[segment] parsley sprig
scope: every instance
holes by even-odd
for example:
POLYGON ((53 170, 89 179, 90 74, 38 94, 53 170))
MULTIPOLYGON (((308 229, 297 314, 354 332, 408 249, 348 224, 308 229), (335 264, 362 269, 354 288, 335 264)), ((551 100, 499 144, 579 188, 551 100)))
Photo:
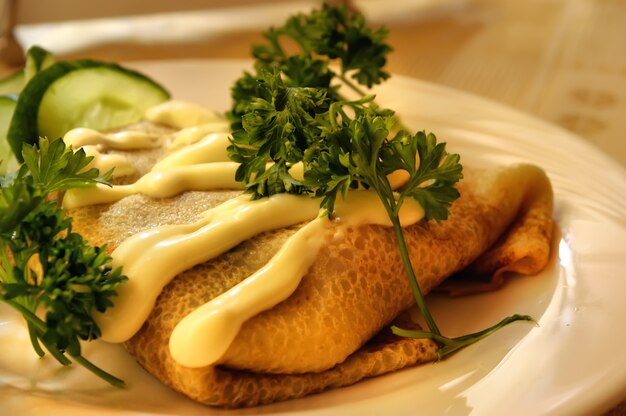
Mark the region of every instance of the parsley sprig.
POLYGON ((367 95, 345 77, 350 70, 355 80, 369 87, 389 77, 383 69, 386 54, 392 49, 384 45, 385 30, 374 32, 367 29, 361 16, 348 16, 345 8, 324 5, 322 10, 290 18, 284 26, 264 33, 269 44, 253 48, 256 74, 245 73, 233 87, 233 107, 229 115, 234 131, 228 151, 231 159, 240 163, 235 179, 245 183, 247 192, 257 199, 280 193, 307 194, 321 199, 321 206, 328 215, 332 215, 337 197, 345 197, 350 189, 362 188, 371 189, 378 195, 391 221, 404 267, 416 302, 430 331, 415 331, 392 327, 395 334, 406 337, 432 339, 440 345, 438 352, 440 358, 475 342, 514 321, 533 319, 525 315, 513 315, 482 331, 455 338, 443 336, 428 309, 411 263, 399 216, 400 210, 407 198, 413 198, 423 206, 426 220, 442 221, 447 219, 450 207, 460 195, 455 186, 462 177, 462 168, 459 155, 446 153, 445 143, 438 143, 433 133, 418 132, 414 135, 398 127, 392 110, 379 107, 374 101, 374 95, 367 95), (328 61, 337 58, 341 61, 340 79, 361 96, 355 100, 347 100, 332 82, 336 74, 329 70, 328 61), (288 36, 301 47, 301 55, 287 55, 279 42, 282 36, 288 36), (399 170, 408 173, 408 181, 398 189, 392 188, 388 175, 399 170), (290 168, 302 162, 304 177, 299 179, 291 175, 290 168))
POLYGON ((341 85, 346 86, 361 97, 367 96, 362 87, 369 88, 387 79, 391 75, 384 69, 388 54, 393 50, 386 40, 389 32, 383 26, 375 30, 368 27, 362 15, 350 13, 345 6, 332 6, 325 3, 321 9, 314 10, 307 14, 298 14, 289 18, 283 26, 269 29, 263 35, 267 43, 252 46, 252 54, 255 59, 255 74, 247 72, 236 82, 232 89, 233 105, 228 115, 235 130, 242 127, 241 118, 247 110, 251 97, 256 97, 259 93, 256 81, 262 74, 275 68, 282 72, 286 87, 317 87, 325 89, 330 99, 337 100, 344 99, 339 90, 341 85), (331 63, 337 64, 338 72, 330 68, 331 63))
POLYGON ((21 313, 26 320, 33 348, 40 357, 44 357, 46 349, 61 365, 70 365, 73 360, 113 385, 122 386, 123 381, 104 371, 82 356, 80 340, 94 340, 100 336, 100 330, 92 316, 93 311, 104 312, 112 303, 111 298, 115 296, 117 287, 126 281, 119 268, 113 270, 109 264, 111 259, 105 252, 105 247, 91 247, 81 235, 72 231, 72 221, 53 199, 55 192, 77 187, 92 186, 96 183, 104 183, 110 176, 110 172, 100 177, 97 169, 86 169, 92 157, 87 157, 83 150, 73 151, 60 140, 50 141, 41 138, 38 146, 23 145, 24 163, 16 173, 0 178, 0 300, 21 313))
MULTIPOLYGON (((383 27, 373 30, 367 26, 363 15, 350 13, 345 6, 332 6, 325 3, 320 10, 314 10, 308 14, 300 14, 290 17, 282 27, 269 29, 264 35, 268 41, 268 45, 255 45, 252 50, 253 56, 260 61, 269 64, 278 63, 291 80, 301 80, 311 78, 311 74, 316 74, 318 83, 327 81, 328 65, 322 65, 330 60, 338 59, 340 66, 339 77, 348 82, 351 89, 355 87, 347 77, 348 75, 359 84, 371 87, 390 77, 390 73, 383 69, 386 62, 386 56, 392 49, 385 41, 389 32, 383 27), (288 55, 281 42, 282 37, 288 38, 302 48, 299 55, 288 55), (318 72, 307 72, 308 67, 293 64, 306 62, 313 58, 318 72), (326 57, 326 61, 315 57, 326 57)), ((318 85, 326 87, 330 85, 318 85)))

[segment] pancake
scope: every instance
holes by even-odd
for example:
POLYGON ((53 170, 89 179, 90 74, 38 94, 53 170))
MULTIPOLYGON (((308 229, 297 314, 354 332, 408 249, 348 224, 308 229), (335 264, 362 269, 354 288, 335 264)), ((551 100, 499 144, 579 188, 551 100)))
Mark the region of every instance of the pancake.
MULTIPOLYGON (((257 315, 245 323, 224 356, 215 365, 190 369, 177 363, 169 352, 169 337, 178 322, 199 306, 231 288, 264 265, 302 224, 257 235, 215 258, 181 273, 164 288, 146 322, 125 346, 144 368, 165 384, 199 402, 214 406, 233 407, 251 406, 289 399, 355 383, 360 380, 436 359, 437 346, 431 341, 400 338, 390 334, 387 328, 394 321, 404 327, 413 325, 404 313, 414 302, 392 230, 386 227, 371 225, 346 228, 337 220, 326 230, 325 243, 294 293, 276 306, 257 315)), ((502 284, 506 272, 536 274, 548 261, 552 235, 552 191, 545 173, 535 166, 518 165, 485 171, 464 169, 464 179, 457 185, 462 196, 453 204, 449 219, 440 223, 422 221, 404 229, 409 252, 422 292, 428 293, 453 274, 460 275, 461 282, 477 279, 471 286, 451 289, 457 293, 477 289, 492 289, 502 284)), ((107 244, 109 253, 132 234, 161 225, 187 223, 196 219, 205 211, 239 194, 231 191, 189 192, 169 199, 156 199, 134 194, 112 204, 73 209, 74 228, 93 244, 107 244)))

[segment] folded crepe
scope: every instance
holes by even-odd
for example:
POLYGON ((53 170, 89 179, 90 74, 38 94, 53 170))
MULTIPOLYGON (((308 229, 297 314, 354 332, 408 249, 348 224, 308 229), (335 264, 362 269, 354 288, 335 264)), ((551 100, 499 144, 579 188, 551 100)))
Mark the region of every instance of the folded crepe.
MULTIPOLYGON (((170 387, 201 403, 225 407, 251 406, 299 397, 329 389, 349 385, 360 380, 436 359, 437 345, 429 340, 404 339, 391 334, 387 328, 392 322, 406 328, 414 325, 404 312, 415 303, 401 260, 393 232, 390 228, 373 225, 344 228, 337 221, 327 229, 326 242, 294 293, 276 306, 259 314, 246 322, 218 364, 200 368, 188 368, 177 363, 169 352, 169 337, 177 323, 196 308, 232 287, 263 266, 302 224, 257 235, 214 259, 183 272, 165 287, 143 327, 124 345, 145 369, 170 387)), ((537 273, 547 264, 552 236, 552 193, 549 181, 543 171, 529 164, 510 167, 480 171, 464 168, 464 179, 457 185, 462 196, 453 204, 449 219, 440 223, 422 221, 404 229, 410 255, 421 289, 426 294, 452 275, 462 273, 462 281, 448 288, 456 293, 477 289, 492 289, 502 284, 505 272, 537 273)), ((232 191, 186 192, 173 198, 156 199, 138 195, 128 196, 115 203, 73 209, 74 228, 94 244, 107 244, 110 253, 129 236, 160 225, 186 223, 196 220, 204 211, 238 195, 232 191)))

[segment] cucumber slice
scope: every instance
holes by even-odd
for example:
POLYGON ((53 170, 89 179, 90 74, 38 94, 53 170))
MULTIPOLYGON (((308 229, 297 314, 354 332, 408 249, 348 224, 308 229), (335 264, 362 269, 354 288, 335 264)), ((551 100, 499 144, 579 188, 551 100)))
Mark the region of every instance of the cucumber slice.
POLYGON ((20 92, 24 86, 25 82, 25 77, 24 70, 20 70, 0 80, 0 95, 16 94, 20 92))
POLYGON ((55 139, 61 137, 72 128, 85 127, 96 129, 105 129, 123 126, 141 120, 147 109, 169 99, 169 93, 160 85, 143 74, 116 64, 90 60, 58 62, 39 72, 30 80, 21 93, 8 132, 8 141, 20 161, 22 143, 34 144, 40 136, 55 139))
POLYGON ((9 124, 15 108, 17 100, 16 96, 4 95, 6 96, 0 96, 0 176, 17 169, 18 165, 17 161, 12 152, 6 137, 9 124))
POLYGON ((20 93, 26 83, 39 71, 46 68, 54 63, 54 57, 49 51, 37 46, 33 46, 27 52, 25 68, 18 71, 0 80, 0 96, 20 93))
POLYGON ((26 59, 24 71, 24 85, 37 73, 46 68, 50 66, 54 63, 54 58, 52 54, 45 49, 38 46, 33 46, 27 50, 26 59))

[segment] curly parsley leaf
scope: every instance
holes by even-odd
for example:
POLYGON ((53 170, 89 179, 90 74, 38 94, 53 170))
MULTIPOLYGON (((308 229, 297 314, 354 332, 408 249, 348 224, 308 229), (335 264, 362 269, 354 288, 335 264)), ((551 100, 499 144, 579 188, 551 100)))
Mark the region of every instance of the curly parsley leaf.
POLYGON ((44 348, 63 365, 71 364, 69 357, 113 385, 123 385, 122 381, 89 362, 81 354, 81 340, 92 340, 100 337, 100 331, 91 314, 95 311, 104 312, 111 304, 117 287, 126 281, 119 268, 113 269, 110 265, 111 258, 105 253, 105 247, 92 247, 79 234, 72 232, 72 221, 52 199, 53 193, 77 186, 89 186, 106 180, 109 174, 99 178, 97 169, 86 169, 91 159, 81 150, 74 152, 60 140, 40 139, 38 146, 24 146, 23 153, 25 163, 16 174, 2 178, 0 193, 0 300, 20 312, 27 322, 33 348, 42 357, 45 353, 44 348))
POLYGON ((299 194, 303 192, 302 184, 287 172, 292 166, 302 160, 304 151, 319 138, 319 130, 315 121, 316 117, 327 110, 329 102, 323 89, 287 87, 277 70, 262 72, 257 88, 258 97, 250 101, 249 110, 242 118, 242 129, 233 133, 232 144, 229 148, 229 157, 240 164, 236 174, 236 180, 246 182, 247 189, 255 199, 273 194, 286 192, 299 194), (269 161, 275 162, 267 167, 269 161))
MULTIPOLYGON (((271 29, 263 34, 269 44, 253 46, 252 55, 261 62, 268 64, 277 64, 288 77, 294 79, 284 65, 290 56, 281 41, 286 38, 299 46, 301 55, 313 59, 312 56, 323 57, 331 61, 338 60, 342 75, 349 75, 360 84, 369 88, 389 78, 389 73, 383 69, 386 63, 386 57, 393 49, 385 42, 389 32, 384 27, 373 30, 367 26, 362 15, 349 12, 345 5, 335 6, 324 4, 321 9, 314 10, 308 14, 298 14, 289 18, 283 26, 271 29)), ((319 83, 317 86, 327 87, 331 84, 319 83)), ((315 86, 310 84, 298 84, 302 86, 315 86)), ((317 57, 316 62, 325 62, 317 57)), ((303 73, 308 66, 300 69, 303 73)))
POLYGON ((229 157, 240 164, 235 179, 246 183, 247 190, 255 199, 285 192, 300 194, 307 193, 323 198, 322 207, 332 213, 337 193, 345 194, 350 187, 362 186, 375 189, 381 196, 390 201, 397 197, 388 182, 386 176, 397 169, 408 171, 410 178, 406 186, 399 190, 400 200, 409 196, 418 200, 425 208, 428 219, 444 220, 451 204, 459 196, 454 186, 462 176, 458 155, 447 155, 444 144, 437 144, 435 136, 420 132, 413 136, 401 131, 389 140, 393 125, 393 111, 376 106, 371 95, 358 100, 330 102, 323 88, 299 87, 288 87, 277 70, 263 72, 257 86, 259 96, 252 100, 247 112, 242 119, 242 129, 234 132, 229 150, 229 157), (297 180, 288 172, 296 163, 303 163, 304 179, 297 180))
POLYGON ((401 256, 415 300, 431 332, 394 330, 400 336, 434 339, 440 346, 440 358, 473 343, 513 321, 528 320, 528 316, 514 315, 483 331, 457 338, 448 338, 442 335, 426 304, 413 269, 400 220, 400 210, 407 197, 418 201, 424 210, 426 220, 442 221, 447 219, 452 204, 460 195, 454 185, 463 177, 459 154, 447 154, 444 143, 438 143, 434 135, 421 132, 412 135, 402 130, 393 134, 395 121, 393 111, 379 107, 373 102, 374 96, 365 96, 357 100, 331 100, 324 88, 299 87, 287 86, 280 71, 264 71, 254 87, 260 94, 251 99, 242 120, 242 129, 234 132, 229 151, 230 157, 241 164, 236 179, 246 183, 247 192, 258 198, 284 192, 310 195, 321 199, 321 206, 328 215, 332 215, 336 198, 345 197, 351 188, 372 189, 379 197, 391 221, 401 256), (388 176, 397 171, 405 171, 408 179, 394 190, 388 176), (288 169, 301 162, 304 174, 302 179, 293 178, 288 169))
POLYGON ((282 73, 283 81, 287 87, 310 87, 326 89, 326 95, 331 102, 340 101, 345 99, 339 91, 341 85, 348 87, 362 97, 366 96, 359 85, 369 88, 387 79, 390 74, 384 69, 388 54, 393 50, 386 41, 389 32, 384 28, 372 29, 367 26, 362 15, 349 12, 345 5, 332 5, 324 4, 320 9, 314 10, 307 14, 300 14, 290 17, 283 26, 271 28, 263 34, 267 43, 252 46, 252 54, 255 59, 254 72, 246 72, 234 85, 231 92, 233 104, 228 116, 234 131, 242 128, 241 118, 247 111, 249 105, 259 92, 255 80, 263 79, 263 73, 277 69, 282 73), (338 68, 338 73, 331 69, 331 65, 338 68))
POLYGON ((100 179, 98 168, 85 169, 93 158, 87 156, 82 148, 74 152, 70 147, 66 147, 62 140, 56 140, 40 139, 38 146, 24 144, 22 151, 24 161, 35 185, 44 193, 49 193, 72 188, 93 186, 95 182, 104 183, 111 177, 111 172, 107 172, 100 179))
POLYGON ((381 150, 381 171, 386 175, 400 169, 408 172, 410 178, 407 184, 402 187, 400 200, 408 196, 417 200, 425 210, 425 216, 427 220, 433 219, 439 221, 447 219, 448 211, 452 204, 460 195, 454 186, 462 177, 462 168, 459 163, 460 159, 458 154, 448 154, 445 149, 445 143, 438 143, 433 133, 427 135, 423 132, 419 132, 413 137, 408 137, 403 134, 399 134, 387 143, 385 148, 381 150))

